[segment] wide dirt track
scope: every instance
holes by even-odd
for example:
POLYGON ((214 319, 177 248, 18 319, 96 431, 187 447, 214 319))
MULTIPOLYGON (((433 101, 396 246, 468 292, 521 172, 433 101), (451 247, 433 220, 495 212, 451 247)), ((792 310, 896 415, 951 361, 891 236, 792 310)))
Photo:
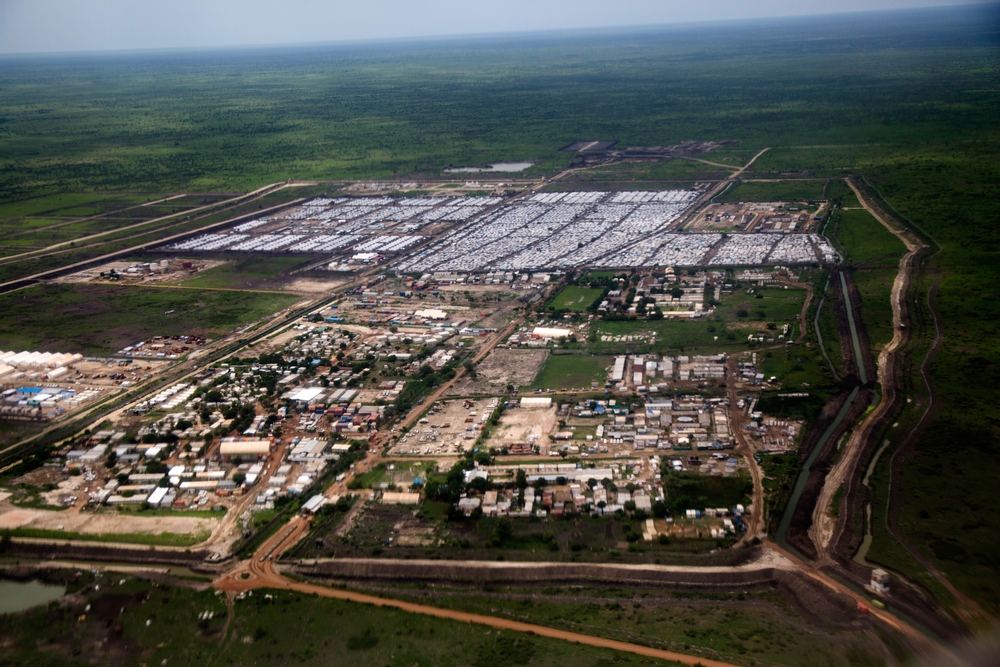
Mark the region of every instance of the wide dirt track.
POLYGON ((407 612, 467 623, 474 623, 499 629, 520 632, 592 646, 631 653, 657 659, 672 661, 686 665, 702 665, 706 667, 737 667, 731 663, 587 635, 506 619, 435 607, 289 580, 275 570, 271 557, 297 542, 307 530, 308 522, 296 516, 289 530, 284 530, 264 544, 251 560, 243 562, 233 571, 215 581, 215 588, 229 592, 261 588, 273 588, 397 609, 407 612))

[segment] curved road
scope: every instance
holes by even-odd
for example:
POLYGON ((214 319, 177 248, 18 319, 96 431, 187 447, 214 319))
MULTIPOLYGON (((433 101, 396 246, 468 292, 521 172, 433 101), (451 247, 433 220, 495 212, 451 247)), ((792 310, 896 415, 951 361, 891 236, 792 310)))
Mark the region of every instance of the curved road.
POLYGON ((635 654, 657 659, 673 661, 686 665, 701 665, 705 667, 738 667, 733 664, 701 657, 531 624, 508 619, 436 607, 289 580, 275 570, 273 562, 281 553, 295 544, 308 531, 309 521, 296 516, 290 523, 289 527, 267 541, 250 560, 240 563, 237 568, 216 580, 213 585, 218 590, 233 592, 262 588, 287 590, 368 604, 465 623, 474 623, 503 630, 509 630, 635 654))

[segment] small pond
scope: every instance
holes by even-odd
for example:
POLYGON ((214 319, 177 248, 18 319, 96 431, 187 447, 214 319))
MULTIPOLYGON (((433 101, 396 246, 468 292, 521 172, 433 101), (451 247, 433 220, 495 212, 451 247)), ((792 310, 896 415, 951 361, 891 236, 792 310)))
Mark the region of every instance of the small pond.
POLYGON ((46 584, 35 580, 24 582, 5 580, 0 580, 0 613, 15 613, 59 599, 65 592, 65 587, 61 585, 46 584))

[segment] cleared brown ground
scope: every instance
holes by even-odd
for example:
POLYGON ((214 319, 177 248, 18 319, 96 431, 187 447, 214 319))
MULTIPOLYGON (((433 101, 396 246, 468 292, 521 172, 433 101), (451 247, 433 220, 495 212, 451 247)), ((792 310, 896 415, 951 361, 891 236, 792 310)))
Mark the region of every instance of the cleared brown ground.
POLYGON ((484 361, 476 367, 476 378, 464 377, 452 387, 448 394, 458 396, 487 395, 500 395, 506 393, 508 384, 523 386, 529 385, 544 365, 549 355, 549 351, 544 349, 519 349, 495 348, 484 361))

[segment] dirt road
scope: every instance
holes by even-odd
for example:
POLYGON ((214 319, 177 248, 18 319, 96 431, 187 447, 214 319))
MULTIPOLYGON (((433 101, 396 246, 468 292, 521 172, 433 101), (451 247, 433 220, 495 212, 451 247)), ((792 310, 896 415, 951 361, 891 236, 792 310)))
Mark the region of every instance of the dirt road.
POLYGON ((737 358, 731 354, 727 362, 727 387, 729 403, 729 417, 730 429, 736 437, 738 445, 735 451, 746 459, 753 481, 753 510, 746 523, 746 533, 733 548, 737 548, 759 536, 765 532, 764 515, 765 517, 763 490, 763 471, 754 457, 754 450, 744 435, 741 424, 743 413, 742 409, 737 406, 738 401, 736 384, 737 370, 737 358))
MULTIPOLYGON (((430 405, 441 399, 454 384, 464 377, 466 371, 464 367, 460 367, 453 378, 442 385, 425 399, 421 404, 414 407, 399 423, 395 424, 396 429, 400 430, 410 427, 430 405)), ((481 361, 503 340, 513 332, 521 322, 523 318, 519 318, 501 330, 493 335, 473 358, 471 363, 477 363, 481 361)))
POLYGON ((866 444, 876 428, 893 407, 897 390, 897 360, 906 335, 903 328, 904 302, 917 257, 927 246, 913 235, 889 221, 872 206, 864 194, 851 180, 846 180, 865 209, 904 244, 908 250, 899 261, 899 269, 893 283, 890 299, 893 317, 893 338, 879 353, 877 363, 878 381, 882 390, 882 397, 875 409, 870 411, 854 429, 845 445, 841 454, 827 476, 813 511, 812 524, 808 532, 810 538, 816 547, 820 563, 831 560, 828 551, 838 524, 838 519, 830 511, 833 499, 840 487, 845 484, 849 486, 855 482, 855 471, 866 444))
POLYGON ((866 611, 897 631, 912 640, 916 646, 923 648, 928 654, 941 648, 938 644, 916 629, 886 610, 880 610, 871 605, 870 601, 864 596, 821 571, 813 564, 802 560, 773 542, 765 541, 766 547, 800 565, 800 571, 807 576, 822 584, 834 592, 850 597, 860 606, 864 607, 866 611))
MULTIPOLYGON (((737 405, 738 401, 736 381, 738 376, 737 369, 737 357, 730 354, 727 363, 727 390, 729 405, 729 422, 731 431, 736 437, 738 444, 736 451, 746 459, 753 481, 754 488, 753 497, 753 510, 746 523, 747 529, 745 534, 733 548, 741 546, 766 532, 766 515, 763 491, 763 470, 754 457, 754 449, 747 440, 742 428, 743 411, 737 405)), ((799 332, 795 339, 796 344, 801 344, 806 335, 807 313, 814 295, 813 286, 793 282, 786 279, 779 279, 780 284, 807 289, 807 294, 801 310, 799 332)), ((777 349, 784 346, 778 345, 759 350, 777 349)))
POLYGON ((264 543, 252 559, 243 562, 235 569, 214 582, 215 589, 232 592, 263 588, 279 589, 368 604, 465 623, 474 623, 498 629, 525 633, 635 654, 658 659, 675 661, 687 665, 702 665, 706 667, 737 667, 730 663, 608 639, 581 634, 512 620, 441 608, 326 587, 287 579, 274 569, 274 560, 284 551, 290 548, 307 532, 309 521, 296 516, 288 527, 264 543))

